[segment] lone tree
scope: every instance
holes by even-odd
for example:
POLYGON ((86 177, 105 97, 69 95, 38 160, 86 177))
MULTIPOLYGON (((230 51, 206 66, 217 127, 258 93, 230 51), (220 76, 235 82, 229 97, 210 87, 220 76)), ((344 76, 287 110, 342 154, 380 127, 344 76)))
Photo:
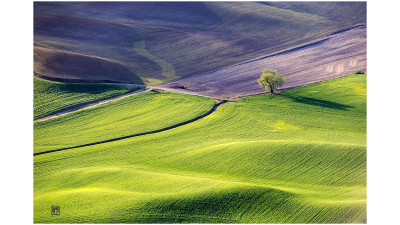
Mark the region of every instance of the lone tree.
POLYGON ((262 74, 258 80, 257 81, 260 86, 265 88, 268 92, 268 88, 269 88, 271 93, 275 93, 273 92, 277 90, 278 86, 279 87, 286 83, 286 79, 281 75, 278 74, 277 70, 265 69, 264 69, 262 74))

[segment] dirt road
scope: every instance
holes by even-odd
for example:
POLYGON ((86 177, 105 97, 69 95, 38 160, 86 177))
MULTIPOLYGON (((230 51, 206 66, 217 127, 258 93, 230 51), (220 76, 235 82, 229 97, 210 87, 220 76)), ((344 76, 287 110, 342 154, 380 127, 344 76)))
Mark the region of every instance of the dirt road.
MULTIPOLYGON (((251 60, 177 81, 171 83, 149 87, 158 90, 183 93, 216 98, 236 98, 244 96, 258 94, 266 91, 258 85, 257 80, 260 76, 263 69, 269 68, 278 70, 278 72, 286 77, 287 83, 280 89, 285 89, 336 78, 352 73, 357 70, 366 70, 366 25, 358 25, 358 26, 339 32, 334 33, 329 36, 319 40, 276 53, 264 56, 251 60), (184 84, 188 89, 170 88, 170 86, 184 84)), ((87 109, 139 93, 130 93, 116 98, 86 103, 71 107, 54 113, 46 117, 33 121, 36 123, 77 111, 87 109)))
POLYGON ((286 77, 287 82, 281 89, 299 86, 336 78, 352 73, 357 70, 366 70, 366 25, 358 25, 356 27, 332 34, 324 38, 290 49, 237 64, 170 83, 152 87, 154 88, 169 91, 212 97, 216 97, 233 98, 265 92, 265 90, 258 85, 257 80, 260 76, 263 69, 274 69, 286 77), (184 84, 188 89, 170 88, 170 87, 177 84, 184 84))
POLYGON ((35 120, 34 119, 34 123, 45 121, 54 118, 69 114, 75 112, 84 110, 88 109, 108 103, 122 99, 128 97, 149 91, 147 90, 142 89, 137 91, 128 93, 126 94, 111 98, 92 101, 83 103, 65 108, 50 114, 42 118, 35 120))

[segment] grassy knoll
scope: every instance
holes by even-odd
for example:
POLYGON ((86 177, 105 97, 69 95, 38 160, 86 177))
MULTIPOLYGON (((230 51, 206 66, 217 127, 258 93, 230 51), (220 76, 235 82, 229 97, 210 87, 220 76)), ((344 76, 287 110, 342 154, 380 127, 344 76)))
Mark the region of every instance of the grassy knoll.
MULTIPOLYGON (((39 222, 154 223, 171 223, 175 222, 196 223, 361 223, 366 221, 366 75, 351 75, 343 78, 292 89, 276 95, 266 94, 242 98, 236 103, 222 105, 211 115, 192 123, 168 131, 105 144, 41 155, 34 157, 34 221, 39 222), (61 216, 50 216, 51 205, 61 206, 61 216)), ((149 119, 158 120, 154 115, 148 114, 149 119)), ((67 120, 63 122, 65 128, 71 121, 67 120)))
POLYGON ((208 98, 171 93, 165 93, 151 92, 129 97, 97 107, 34 124, 34 135, 35 153, 45 151, 74 146, 135 134, 156 130, 189 120, 207 112, 213 107, 215 101, 208 98))
POLYGON ((47 81, 34 78, 34 120, 45 116, 53 112, 72 106, 91 101, 113 97, 127 93, 131 90, 122 86, 95 84, 69 84, 47 81))
POLYGON ((34 6, 35 70, 45 75, 62 78, 95 79, 136 82, 148 84, 158 84, 212 70, 307 42, 359 23, 365 23, 366 13, 366 2, 328 2, 324 3, 302 2, 269 3, 249 2, 120 2, 107 3, 91 2, 35 2, 34 6))

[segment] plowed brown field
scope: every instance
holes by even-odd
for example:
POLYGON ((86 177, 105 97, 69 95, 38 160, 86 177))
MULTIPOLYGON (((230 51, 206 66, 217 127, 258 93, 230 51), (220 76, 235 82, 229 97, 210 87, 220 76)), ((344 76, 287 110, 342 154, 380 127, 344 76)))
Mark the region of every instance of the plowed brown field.
POLYGON ((281 89, 290 88, 340 77, 352 73, 357 70, 366 70, 366 25, 359 25, 350 29, 335 33, 322 39, 303 45, 283 51, 261 57, 206 73, 201 74, 174 82, 153 87, 161 90, 185 93, 213 97, 233 98, 265 92, 265 90, 258 85, 257 80, 260 76, 263 69, 274 69, 286 77, 287 83, 281 89), (171 88, 173 85, 184 84, 188 89, 171 88))

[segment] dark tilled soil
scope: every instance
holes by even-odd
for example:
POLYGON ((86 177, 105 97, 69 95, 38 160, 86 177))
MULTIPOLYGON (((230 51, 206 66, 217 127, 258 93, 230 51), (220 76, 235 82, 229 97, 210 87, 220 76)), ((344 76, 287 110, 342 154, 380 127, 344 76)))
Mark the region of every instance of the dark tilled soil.
POLYGON ((358 70, 366 70, 366 25, 360 25, 342 32, 338 32, 327 37, 310 43, 277 53, 230 66, 224 68, 166 84, 156 86, 153 88, 169 91, 212 97, 234 98, 266 92, 263 88, 258 85, 257 80, 261 74, 263 69, 274 69, 286 77, 287 83, 280 89, 285 89, 336 78, 352 73, 358 70), (179 84, 184 84, 188 89, 171 88, 169 87, 179 84))

